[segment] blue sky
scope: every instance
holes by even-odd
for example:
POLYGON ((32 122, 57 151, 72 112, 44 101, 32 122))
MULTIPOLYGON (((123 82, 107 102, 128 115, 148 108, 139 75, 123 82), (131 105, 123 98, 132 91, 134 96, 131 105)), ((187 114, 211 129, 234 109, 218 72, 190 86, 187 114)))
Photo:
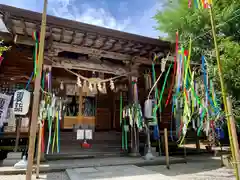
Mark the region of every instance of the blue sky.
MULTIPOLYGON (((87 23, 132 33, 150 37, 156 38, 162 34, 154 29, 155 22, 152 18, 156 12, 156 11, 161 9, 160 0, 48 0, 48 14, 87 23)), ((43 0, 0 0, 0 3, 8 5, 40 12, 42 11, 43 4, 43 0)))

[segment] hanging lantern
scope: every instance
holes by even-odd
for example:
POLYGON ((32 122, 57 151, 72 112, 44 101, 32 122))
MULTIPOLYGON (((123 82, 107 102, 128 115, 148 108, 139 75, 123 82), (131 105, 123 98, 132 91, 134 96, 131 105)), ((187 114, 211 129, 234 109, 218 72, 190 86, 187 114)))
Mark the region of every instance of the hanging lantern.
POLYGON ((113 80, 111 78, 110 83, 110 89, 113 90, 114 90, 115 87, 114 84, 113 80))
POLYGON ((81 82, 80 77, 77 77, 77 83, 78 87, 82 87, 82 83, 81 82))
POLYGON ((60 89, 63 90, 64 90, 64 88, 63 81, 61 81, 60 85, 60 89))

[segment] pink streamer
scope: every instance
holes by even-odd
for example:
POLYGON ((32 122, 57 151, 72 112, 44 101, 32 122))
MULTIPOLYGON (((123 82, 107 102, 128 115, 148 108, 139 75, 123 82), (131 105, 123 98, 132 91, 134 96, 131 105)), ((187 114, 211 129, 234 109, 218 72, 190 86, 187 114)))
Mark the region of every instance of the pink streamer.
POLYGON ((1 65, 1 64, 4 58, 1 56, 0 57, 0 67, 1 65))

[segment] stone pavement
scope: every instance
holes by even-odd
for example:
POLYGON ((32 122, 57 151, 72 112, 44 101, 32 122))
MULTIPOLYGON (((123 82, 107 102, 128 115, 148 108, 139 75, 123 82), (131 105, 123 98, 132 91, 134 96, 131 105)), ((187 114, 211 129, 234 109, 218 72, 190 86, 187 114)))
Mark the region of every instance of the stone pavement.
MULTIPOLYGON (((233 169, 228 169, 224 167, 220 167, 220 163, 219 159, 208 157, 201 156, 195 157, 187 157, 193 159, 186 164, 170 164, 170 170, 166 169, 165 165, 144 166, 140 168, 131 167, 129 168, 123 168, 125 176, 120 179, 125 179, 129 178, 133 179, 136 178, 141 179, 143 176, 146 180, 150 179, 147 177, 152 177, 157 180, 159 178, 163 177, 167 179, 168 178, 179 180, 235 180, 233 169), (148 175, 146 178, 143 174, 148 173, 148 175), (127 173, 130 177, 126 177, 127 173)), ((66 172, 56 172, 52 173, 44 173, 40 174, 40 180, 70 180, 66 172)), ((104 167, 102 171, 106 170, 108 175, 113 177, 114 176, 116 177, 110 179, 119 178, 116 174, 121 175, 122 169, 113 170, 114 167, 104 167), (114 171, 115 175, 112 174, 108 171, 114 171)), ((25 175, 0 175, 0 180, 25 180, 25 175)), ((92 179, 94 179, 94 174, 96 178, 97 173, 92 172, 92 179)), ((36 180, 35 174, 33 175, 32 180, 36 180)), ((100 167, 96 167, 96 170, 101 169, 100 167)), ((88 168, 91 174, 91 169, 88 168)), ((85 171, 83 170, 76 170, 79 171, 85 171)), ((103 174, 99 173, 97 174, 101 175, 103 174)), ((86 172, 86 167, 85 170, 86 172)), ((105 179, 100 179, 103 180, 105 179)))
MULTIPOLYGON (((149 165, 164 165, 165 163, 165 158, 166 157, 162 156, 161 157, 157 157, 153 160, 146 160, 141 157, 122 157, 102 158, 83 159, 67 160, 62 160, 52 161, 46 162, 40 165, 40 172, 53 172, 64 171, 67 169, 79 168, 94 167, 109 166, 130 165, 144 166, 149 165)), ((26 169, 15 169, 12 167, 0 167, 0 175, 17 174, 25 174, 26 169)), ((180 158, 170 157, 170 162, 171 164, 178 163, 182 163, 186 161, 182 158, 180 158)))
POLYGON ((109 167, 107 166, 92 168, 83 168, 71 169, 67 169, 66 172, 70 180, 121 180, 137 180, 141 179, 154 180, 174 180, 174 178, 166 176, 156 172, 132 165, 126 165, 124 166, 113 166, 109 167))
POLYGON ((192 157, 192 161, 190 161, 186 164, 178 164, 170 165, 170 170, 166 169, 165 166, 148 166, 144 167, 145 169, 154 171, 162 174, 169 177, 173 177, 179 180, 233 180, 237 179, 235 178, 233 169, 229 169, 225 167, 221 167, 221 163, 219 158, 211 157, 198 156, 196 157, 192 157))

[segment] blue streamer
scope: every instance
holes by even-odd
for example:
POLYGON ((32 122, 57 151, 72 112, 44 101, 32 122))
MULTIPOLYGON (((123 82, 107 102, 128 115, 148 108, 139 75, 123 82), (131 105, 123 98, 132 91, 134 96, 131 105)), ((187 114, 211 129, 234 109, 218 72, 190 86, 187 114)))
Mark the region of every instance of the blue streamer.
POLYGON ((32 80, 34 73, 33 71, 29 79, 25 88, 27 91, 32 80))
MULTIPOLYGON (((219 112, 219 108, 218 110, 214 105, 212 98, 210 97, 207 83, 207 75, 205 67, 205 59, 203 55, 202 57, 202 68, 204 76, 204 82, 206 94, 207 99, 208 97, 208 101, 209 101, 211 106, 214 110, 214 114, 217 114, 219 112)), ((210 110, 208 113, 210 114, 210 110)))
POLYGON ((196 8, 198 8, 198 4, 197 0, 194 0, 195 4, 194 2, 196 8))

